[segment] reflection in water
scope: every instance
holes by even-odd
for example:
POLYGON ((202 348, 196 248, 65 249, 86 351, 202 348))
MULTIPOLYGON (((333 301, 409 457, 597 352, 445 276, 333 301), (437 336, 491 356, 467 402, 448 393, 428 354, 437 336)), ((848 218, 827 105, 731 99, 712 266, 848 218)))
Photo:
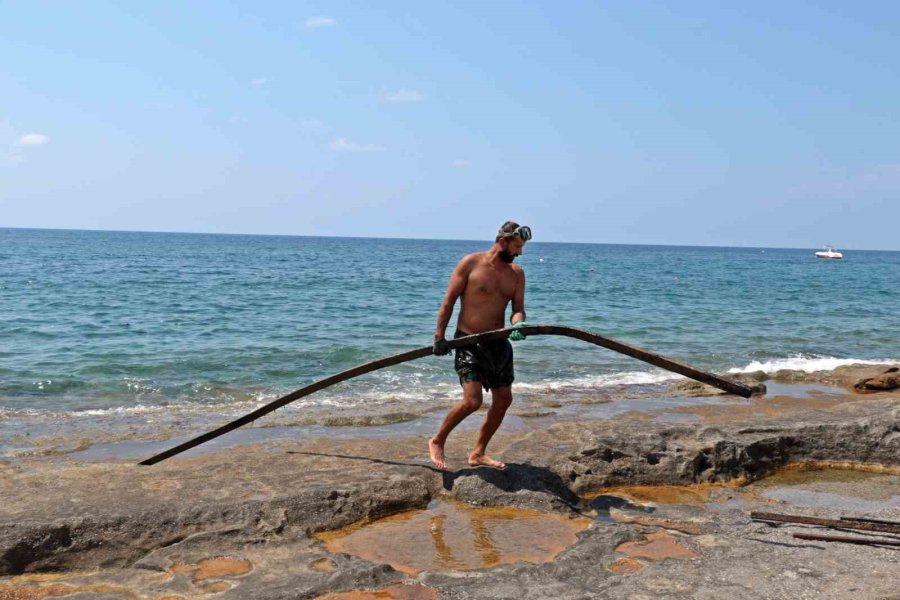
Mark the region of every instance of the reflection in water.
POLYGON ((483 564, 488 567, 496 565, 500 562, 500 554, 491 536, 490 530, 483 513, 480 514, 476 513, 472 518, 472 526, 474 534, 475 545, 479 552, 482 559, 483 564))
POLYGON ((588 519, 502 507, 474 507, 457 503, 437 502, 427 510, 404 513, 375 522, 320 535, 330 551, 349 553, 374 562, 387 562, 398 570, 413 574, 422 570, 456 570, 490 568, 497 565, 521 561, 532 562, 546 562, 577 541, 577 533, 591 524, 588 519))
POLYGON ((461 568, 465 566, 454 560, 452 550, 449 545, 445 542, 444 535, 444 525, 446 518, 445 514, 437 515, 430 518, 430 528, 432 540, 437 556, 438 561, 443 564, 453 568, 461 568))

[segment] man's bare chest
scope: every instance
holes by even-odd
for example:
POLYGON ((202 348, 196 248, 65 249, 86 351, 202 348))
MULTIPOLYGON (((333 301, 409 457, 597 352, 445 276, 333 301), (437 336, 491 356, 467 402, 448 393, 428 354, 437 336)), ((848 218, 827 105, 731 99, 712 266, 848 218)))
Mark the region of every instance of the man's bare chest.
POLYGON ((506 269, 499 271, 489 266, 479 266, 472 270, 469 276, 466 289, 466 293, 472 292, 476 294, 501 297, 507 299, 512 299, 515 293, 517 277, 512 268, 506 269))

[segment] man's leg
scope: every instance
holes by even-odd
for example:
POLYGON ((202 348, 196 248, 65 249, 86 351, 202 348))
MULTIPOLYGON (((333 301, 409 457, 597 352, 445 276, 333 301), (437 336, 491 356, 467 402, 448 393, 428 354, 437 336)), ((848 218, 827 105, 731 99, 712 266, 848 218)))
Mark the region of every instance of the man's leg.
POLYGON ((483 402, 482 387, 480 382, 474 381, 469 381, 462 384, 463 392, 463 398, 449 411, 436 435, 428 441, 431 459, 436 466, 442 470, 447 468, 444 455, 444 447, 447 437, 458 424, 468 416, 479 409, 483 402))
POLYGON ((485 454, 487 445, 499 427, 512 401, 511 387, 492 388, 492 403, 479 432, 475 446, 468 460, 469 466, 488 466, 503 469, 506 465, 500 461, 494 460, 485 454))

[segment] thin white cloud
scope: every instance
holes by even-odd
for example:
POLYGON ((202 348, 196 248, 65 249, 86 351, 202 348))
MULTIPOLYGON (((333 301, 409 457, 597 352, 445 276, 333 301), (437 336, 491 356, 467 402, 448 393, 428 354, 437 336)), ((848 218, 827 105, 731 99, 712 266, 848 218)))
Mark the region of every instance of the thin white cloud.
POLYGON ((394 92, 390 93, 385 96, 385 101, 392 103, 411 103, 420 102, 424 97, 420 92, 413 90, 403 88, 394 92))
POLYGON ((315 29, 337 25, 337 21, 333 18, 328 16, 318 16, 309 18, 304 21, 304 26, 309 29, 315 29))
POLYGON ((252 86, 257 87, 261 87, 267 85, 271 80, 266 77, 254 78, 251 82, 250 82, 252 86))
POLYGON ((386 150, 386 147, 374 144, 362 144, 350 141, 345 138, 336 138, 331 144, 332 149, 341 151, 360 152, 381 152, 386 150))
POLYGON ((11 164, 20 164, 26 161, 24 155, 18 154, 11 154, 7 157, 7 161, 11 164))
POLYGON ((462 159, 456 159, 451 162, 451 166, 454 168, 466 168, 472 165, 468 160, 462 159))
POLYGON ((299 126, 304 128, 313 129, 318 129, 324 127, 324 124, 320 120, 316 119, 303 119, 299 121, 299 126))
POLYGON ((40 146, 45 144, 49 141, 49 137, 43 134, 37 133, 28 133, 19 137, 17 143, 22 146, 40 146))

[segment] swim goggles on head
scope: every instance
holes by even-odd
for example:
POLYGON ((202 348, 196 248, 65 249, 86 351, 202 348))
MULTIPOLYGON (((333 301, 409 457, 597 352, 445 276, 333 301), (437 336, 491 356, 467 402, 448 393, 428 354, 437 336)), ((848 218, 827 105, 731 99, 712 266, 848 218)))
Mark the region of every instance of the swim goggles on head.
POLYGON ((498 233, 499 236, 506 238, 515 236, 526 242, 532 238, 532 232, 529 226, 519 226, 514 230, 510 232, 506 232, 501 229, 498 233))

